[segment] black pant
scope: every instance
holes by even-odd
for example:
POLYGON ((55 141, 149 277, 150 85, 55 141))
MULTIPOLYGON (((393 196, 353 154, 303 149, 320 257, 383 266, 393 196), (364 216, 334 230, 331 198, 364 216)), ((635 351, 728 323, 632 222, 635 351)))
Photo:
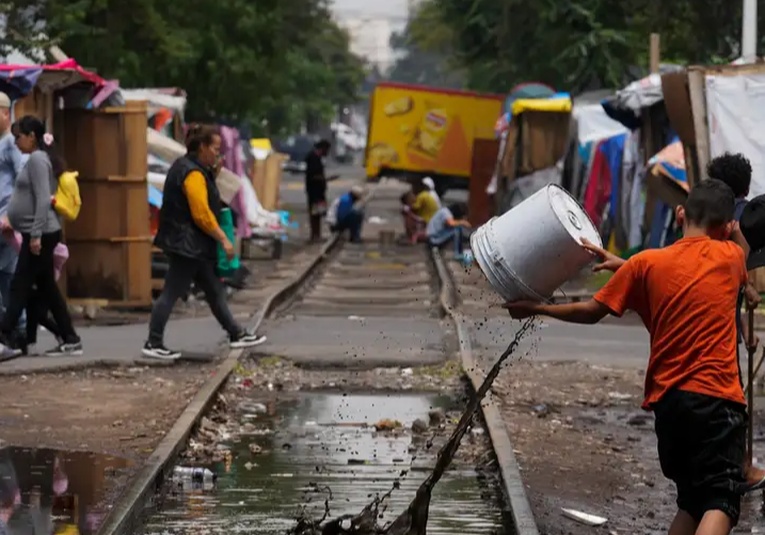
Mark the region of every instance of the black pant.
POLYGON ((16 328, 23 309, 30 309, 31 303, 39 310, 42 306, 52 313, 55 323, 58 327, 60 336, 65 343, 78 343, 80 339, 74 330, 66 302, 60 292, 55 277, 53 252, 61 237, 61 231, 51 233, 41 236, 41 252, 37 255, 31 253, 30 246, 30 236, 22 233, 22 242, 17 264, 10 290, 10 301, 0 326, 0 330, 7 339, 16 328), (37 296, 33 301, 33 295, 37 296))
POLYGON ((35 286, 30 299, 27 310, 26 335, 26 341, 28 345, 36 344, 37 340, 37 336, 38 326, 43 326, 54 336, 58 339, 61 339, 61 333, 54 319, 50 316, 47 302, 42 297, 35 286))
POLYGON ((728 400, 680 390, 671 390, 654 406, 658 451, 662 471, 666 477, 674 481, 677 487, 677 502, 678 508, 689 513, 698 523, 707 511, 719 510, 727 514, 735 525, 739 518, 741 497, 740 490, 745 483, 744 472, 745 439, 747 416, 745 406, 728 400))
POLYGON ((231 337, 239 335, 243 330, 233 317, 227 304, 225 288, 215 271, 215 261, 211 259, 196 259, 173 254, 168 254, 169 267, 166 273, 163 290, 160 296, 154 304, 150 322, 149 342, 153 345, 159 345, 163 343, 164 331, 176 301, 188 292, 193 282, 204 292, 206 300, 215 318, 231 337))

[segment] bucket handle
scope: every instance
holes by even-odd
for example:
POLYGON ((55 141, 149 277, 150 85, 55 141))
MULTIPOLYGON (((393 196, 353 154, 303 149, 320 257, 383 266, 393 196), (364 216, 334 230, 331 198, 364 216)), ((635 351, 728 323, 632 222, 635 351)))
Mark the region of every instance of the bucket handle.
POLYGON ((583 226, 576 214, 573 211, 569 210, 567 212, 568 218, 570 222, 576 229, 581 231, 583 227, 583 226))

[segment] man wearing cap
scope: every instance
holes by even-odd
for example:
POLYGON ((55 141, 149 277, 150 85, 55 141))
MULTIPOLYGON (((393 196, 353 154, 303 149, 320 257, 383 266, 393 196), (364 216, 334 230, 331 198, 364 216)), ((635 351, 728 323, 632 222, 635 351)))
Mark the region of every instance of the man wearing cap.
MULTIPOLYGON (((11 101, 7 94, 0 92, 0 218, 5 218, 8 205, 13 191, 16 178, 23 166, 25 158, 16 146, 14 137, 11 132, 11 101)), ((11 281, 15 272, 18 255, 16 251, 7 240, 0 238, 0 297, 2 301, 2 310, 6 308, 9 298, 11 281)), ((20 319, 18 327, 21 332, 25 332, 26 324, 25 313, 20 319)), ((7 351, 0 351, 0 359, 9 356, 7 351)))
POLYGON ((348 230, 350 234, 350 240, 353 244, 361 242, 361 229, 363 224, 364 216, 363 211, 359 205, 359 202, 364 195, 364 189, 360 186, 354 186, 351 191, 341 196, 337 205, 335 219, 335 223, 332 230, 336 232, 341 232, 348 230))

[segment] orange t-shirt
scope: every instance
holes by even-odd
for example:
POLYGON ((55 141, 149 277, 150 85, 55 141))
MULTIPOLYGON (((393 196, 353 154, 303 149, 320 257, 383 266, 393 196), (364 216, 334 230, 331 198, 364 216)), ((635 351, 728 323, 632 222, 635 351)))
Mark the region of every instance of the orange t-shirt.
POLYGON ((743 250, 733 242, 716 240, 706 237, 683 238, 669 247, 644 251, 630 258, 593 298, 619 317, 628 309, 638 313, 650 334, 651 343, 650 356, 646 374, 643 408, 649 410, 670 389, 679 389, 746 404, 739 376, 735 311, 739 290, 747 279, 743 250))

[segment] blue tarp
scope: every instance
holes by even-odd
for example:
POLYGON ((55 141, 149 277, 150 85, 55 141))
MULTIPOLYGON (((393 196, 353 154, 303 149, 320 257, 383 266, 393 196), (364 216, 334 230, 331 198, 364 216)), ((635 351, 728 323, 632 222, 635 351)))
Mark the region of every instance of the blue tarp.
POLYGON ((161 208, 163 199, 163 193, 157 188, 149 183, 148 188, 148 200, 150 205, 157 208, 161 208))
POLYGON ((43 67, 31 66, 23 68, 6 70, 0 70, 0 90, 8 95, 11 100, 15 100, 29 94, 35 86, 40 76, 43 72, 43 67))
POLYGON ((620 205, 620 196, 622 172, 622 161, 627 134, 622 134, 612 137, 602 142, 599 149, 606 158, 611 175, 611 188, 609 214, 608 214, 612 221, 615 221, 617 209, 620 205))

